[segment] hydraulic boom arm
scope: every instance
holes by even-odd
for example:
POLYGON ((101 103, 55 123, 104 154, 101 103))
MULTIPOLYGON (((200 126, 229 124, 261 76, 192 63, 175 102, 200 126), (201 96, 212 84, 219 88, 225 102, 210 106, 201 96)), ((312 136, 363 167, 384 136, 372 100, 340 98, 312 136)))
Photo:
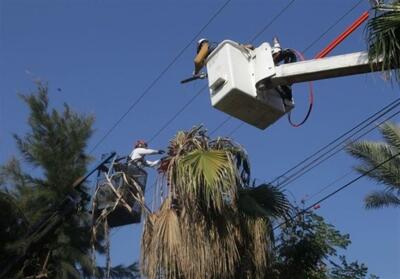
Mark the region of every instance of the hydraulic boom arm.
POLYGON ((276 74, 272 77, 270 79, 269 83, 272 88, 280 85, 285 85, 302 82, 346 76, 366 73, 374 71, 378 71, 381 67, 381 61, 378 61, 372 65, 369 62, 367 52, 357 52, 348 54, 340 55, 324 58, 308 60, 294 63, 285 64, 275 67, 276 74))

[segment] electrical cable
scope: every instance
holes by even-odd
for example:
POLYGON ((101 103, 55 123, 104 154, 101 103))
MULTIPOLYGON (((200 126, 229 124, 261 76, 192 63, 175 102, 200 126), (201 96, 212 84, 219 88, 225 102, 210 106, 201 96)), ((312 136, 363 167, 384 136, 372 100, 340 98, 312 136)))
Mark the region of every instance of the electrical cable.
MULTIPOLYGON (((325 196, 316 202, 315 202, 306 208, 302 210, 294 216, 289 219, 292 220, 297 217, 305 213, 309 210, 313 208, 315 206, 325 201, 353 184, 362 178, 368 175, 377 169, 395 158, 400 155, 400 153, 396 153, 387 159, 383 161, 374 167, 365 172, 337 189, 329 194, 325 196)), ((288 222, 288 220, 285 220, 273 228, 273 232, 274 231, 282 226, 288 222)))
MULTIPOLYGON (((308 110, 305 116, 301 122, 296 124, 292 122, 291 115, 292 110, 288 112, 288 120, 290 124, 292 127, 297 128, 303 125, 308 119, 311 113, 313 107, 314 101, 314 91, 313 84, 310 80, 308 83, 309 87, 309 105, 308 110)), ((302 53, 295 50, 291 50, 296 54, 296 56, 300 57, 301 61, 304 61, 305 59, 304 55, 302 53)))
POLYGON ((159 81, 169 70, 175 63, 192 44, 197 38, 225 8, 232 0, 227 0, 211 17, 206 23, 192 38, 181 50, 163 70, 159 74, 141 94, 129 107, 111 127, 107 131, 103 136, 94 146, 89 152, 90 155, 113 131, 121 122, 136 106, 149 92, 159 81))
POLYGON ((328 28, 308 46, 303 50, 303 53, 307 52, 310 49, 319 41, 330 31, 338 24, 348 15, 360 5, 365 0, 359 0, 359 1, 355 3, 352 7, 339 18, 328 28))
POLYGON ((307 200, 310 200, 316 196, 317 196, 328 189, 335 185, 338 182, 347 177, 354 172, 353 171, 353 170, 350 171, 344 174, 339 177, 338 177, 333 181, 328 184, 316 192, 312 194, 307 197, 307 200))
POLYGON ((196 94, 192 96, 193 97, 179 109, 163 126, 148 140, 148 143, 150 143, 164 130, 168 127, 170 123, 174 121, 187 107, 198 97, 200 96, 200 95, 204 90, 207 86, 203 86, 196 94))
MULTIPOLYGON (((362 0, 358 0, 355 4, 340 17, 332 24, 319 36, 302 51, 302 53, 306 53, 309 50, 317 43, 331 30, 336 26, 348 15, 364 1, 362 0)), ((230 137, 246 123, 242 122, 241 122, 230 132, 228 133, 228 137, 230 137)))
MULTIPOLYGON (((280 179, 309 160, 320 153, 326 149, 358 128, 368 121, 376 117, 380 114, 387 110, 389 111, 393 109, 399 105, 400 103, 400 98, 398 98, 393 101, 365 119, 360 122, 352 128, 347 131, 327 144, 322 147, 318 150, 301 161, 294 166, 287 170, 282 174, 277 177, 268 183, 272 184, 280 179)), ((377 117, 380 118, 381 116, 377 117)))
POLYGON ((315 159, 310 163, 304 167, 302 168, 296 173, 288 177, 284 183, 277 186, 281 189, 286 186, 293 182, 324 162, 332 157, 344 149, 352 142, 354 142, 358 140, 378 127, 385 122, 396 116, 400 114, 400 110, 390 116, 380 122, 380 123, 363 133, 359 136, 354 139, 350 142, 344 145, 340 148, 318 162, 318 160, 333 150, 337 147, 341 145, 344 141, 340 143, 326 152, 322 155, 315 159), (311 165, 316 162, 316 164, 312 166, 311 165), (308 169, 306 168, 309 167, 308 169))
POLYGON ((228 122, 231 118, 230 116, 229 116, 225 118, 225 120, 220 123, 217 127, 212 130, 209 134, 211 136, 218 130, 228 122))
POLYGON ((288 4, 281 9, 280 12, 273 17, 258 33, 256 33, 250 41, 250 43, 252 43, 259 37, 275 22, 283 13, 287 11, 287 9, 297 0, 291 0, 288 4))

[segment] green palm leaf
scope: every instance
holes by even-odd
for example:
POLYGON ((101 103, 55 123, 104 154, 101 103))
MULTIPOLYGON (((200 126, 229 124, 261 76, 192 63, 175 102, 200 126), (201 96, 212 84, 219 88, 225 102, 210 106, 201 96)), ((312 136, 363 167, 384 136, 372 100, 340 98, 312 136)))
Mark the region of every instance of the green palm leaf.
POLYGON ((360 164, 355 167, 357 171, 378 182, 385 185, 385 190, 372 192, 365 199, 365 204, 366 208, 381 208, 387 206, 391 206, 398 207, 400 203, 400 160, 399 156, 393 157, 400 152, 400 127, 393 123, 388 122, 380 127, 380 131, 385 141, 385 142, 360 141, 351 143, 347 149, 348 153, 360 160, 360 164), (382 162, 390 159, 393 158, 385 164, 381 165, 382 162), (374 169, 373 172, 369 170, 374 169))
POLYGON ((229 162, 226 152, 217 150, 205 151, 207 150, 197 150, 183 157, 181 161, 183 166, 189 168, 192 175, 192 179, 199 182, 204 182, 208 185, 212 185, 217 184, 219 180, 223 178, 224 171, 226 166, 229 162))
POLYGON ((383 143, 362 141, 351 144, 348 149, 348 152, 361 160, 362 164, 355 167, 356 170, 362 174, 367 173, 367 176, 391 188, 394 187, 400 189, 400 175, 399 160, 400 159, 396 158, 382 165, 380 163, 392 157, 397 153, 390 145, 383 143), (368 171, 376 167, 377 167, 374 171, 368 172, 368 171), (376 166, 381 165, 378 167, 376 166))
POLYGON ((395 194, 391 192, 385 191, 374 191, 366 196, 365 201, 366 208, 370 209, 374 208, 391 207, 400 207, 400 198, 395 194))
POLYGON ((390 122, 386 122, 381 126, 380 130, 383 136, 389 145, 398 152, 399 150, 400 152, 400 130, 398 126, 394 123, 390 122))
POLYGON ((178 191, 182 194, 184 199, 191 200, 197 199, 204 202, 208 208, 213 208, 220 211, 227 198, 233 201, 235 195, 236 179, 235 167, 228 153, 221 150, 208 150, 198 149, 186 155, 178 161, 177 178, 179 182, 177 186, 178 191))
POLYGON ((240 189, 239 194, 239 201, 238 205, 241 211, 247 215, 254 217, 275 218, 286 217, 289 213, 290 207, 289 203, 284 194, 275 187, 267 184, 262 184, 258 186, 253 188, 240 189))
POLYGON ((399 72, 400 63, 400 2, 397 1, 393 3, 385 6, 384 12, 380 11, 380 6, 378 6, 376 16, 369 21, 367 27, 367 31, 369 53, 369 57, 372 67, 380 58, 384 59, 380 70, 385 71, 389 71, 393 70, 397 81, 400 81, 400 70, 399 72))

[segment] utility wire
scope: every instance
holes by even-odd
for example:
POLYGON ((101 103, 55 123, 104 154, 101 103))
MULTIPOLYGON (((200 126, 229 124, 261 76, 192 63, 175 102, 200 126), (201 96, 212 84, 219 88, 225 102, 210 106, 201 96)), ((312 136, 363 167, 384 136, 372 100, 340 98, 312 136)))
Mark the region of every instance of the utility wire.
MULTIPOLYGON (((309 45, 302 51, 302 53, 306 53, 309 50, 317 43, 331 30, 336 26, 349 14, 363 2, 363 0, 359 0, 348 10, 332 24, 320 35, 309 45)), ((241 122, 230 132, 228 133, 228 137, 230 137, 246 123, 242 122, 241 122)))
POLYGON ((330 31, 337 25, 348 15, 360 5, 365 0, 359 0, 359 1, 355 3, 352 7, 339 18, 329 27, 318 37, 308 46, 303 50, 303 53, 307 52, 310 49, 319 41, 330 31))
POLYGON ((211 17, 206 23, 192 38, 181 50, 163 70, 159 74, 141 94, 129 107, 120 117, 107 131, 103 136, 94 146, 89 153, 90 154, 106 139, 121 122, 136 106, 149 92, 159 81, 169 70, 175 63, 192 44, 197 38, 211 23, 225 8, 232 0, 227 0, 211 17))
MULTIPOLYGON (((302 210, 297 214, 294 216, 289 219, 292 220, 301 215, 305 213, 309 210, 313 208, 315 206, 325 201, 353 184, 362 178, 368 175, 380 167, 392 160, 396 157, 400 155, 400 153, 396 153, 389 158, 383 161, 374 167, 370 169, 364 173, 353 179, 344 185, 327 195, 322 198, 316 202, 312 204, 306 208, 302 210)), ((273 228, 273 232, 274 231, 282 226, 288 222, 288 220, 285 220, 273 228)))
MULTIPOLYGON (((360 122, 356 125, 341 135, 319 149, 298 163, 294 166, 290 168, 276 178, 269 182, 271 184, 286 176, 291 172, 325 150, 333 145, 340 140, 344 138, 351 133, 359 128, 361 129, 353 133, 350 137, 355 136, 354 135, 364 129, 369 125, 389 112, 395 108, 400 105, 400 98, 398 98, 393 101, 376 112, 360 122), (364 124, 368 122, 365 126, 364 124)), ((349 137, 348 137, 344 140, 347 140, 349 137)))
MULTIPOLYGON (((351 142, 343 146, 327 157, 318 162, 323 156, 327 154, 343 143, 347 142, 352 137, 366 128, 380 118, 395 108, 400 105, 400 98, 398 98, 375 113, 359 123, 355 126, 341 135, 306 158, 273 180, 267 183, 272 184, 282 178, 286 179, 277 185, 282 189, 285 185, 286 186, 293 182, 336 154, 341 151, 352 142, 356 141, 378 127, 383 123, 387 121, 400 113, 400 111, 398 111, 388 117, 351 141, 351 142), (340 143, 326 152, 309 164, 296 172, 296 173, 290 176, 285 176, 290 172, 303 164, 313 157, 326 149, 355 130, 360 127, 361 128, 345 139, 340 143), (361 126, 368 121, 370 122, 362 127, 361 126), (311 165, 316 162, 317 162, 315 165, 311 165)), ((335 180, 327 185, 317 192, 311 195, 308 199, 310 199, 318 195, 334 185, 337 182, 350 175, 353 171, 350 171, 335 180)))
MULTIPOLYGON (((206 85, 199 90, 197 94, 196 92, 195 98, 190 99, 183 107, 168 120, 166 122, 151 138, 149 142, 153 140, 166 128, 188 107, 201 92, 205 90, 208 86, 206 85)), ((277 15, 276 15, 258 32, 256 34, 250 41, 250 43, 252 43, 260 36, 288 9, 296 0, 291 0, 290 2, 281 9, 277 15)), ((223 122, 227 122, 230 118, 231 117, 227 117, 223 122)), ((218 129, 214 129, 212 133, 213 133, 218 129)), ((219 126, 223 126, 222 122, 219 126)))
POLYGON ((311 200, 312 199, 316 196, 317 196, 328 189, 332 187, 338 182, 349 176, 349 175, 353 173, 353 170, 352 170, 348 172, 335 179, 335 180, 331 182, 316 192, 312 194, 307 197, 307 200, 311 200))
POLYGON ((385 122, 400 114, 400 110, 399 110, 376 125, 366 131, 348 143, 343 145, 343 146, 332 153, 326 157, 322 159, 321 158, 326 155, 346 141, 343 141, 320 156, 316 159, 315 159, 310 163, 306 166, 302 168, 294 174, 288 177, 285 182, 277 186, 281 189, 292 183, 312 170, 344 149, 352 143, 358 140, 378 127, 385 122), (317 160, 321 159, 319 162, 317 160), (315 162, 315 165, 311 165, 314 164, 315 162))
POLYGON ((170 123, 174 121, 197 97, 201 96, 200 95, 204 90, 207 86, 203 86, 195 95, 193 95, 191 99, 172 116, 152 137, 147 141, 150 143, 164 130, 168 127, 170 123))
POLYGON ((283 13, 287 11, 287 9, 297 0, 291 0, 288 4, 283 7, 266 25, 258 32, 256 33, 250 41, 252 43, 257 39, 273 24, 283 13))
POLYGON ((211 136, 217 131, 225 125, 225 124, 233 117, 229 116, 225 118, 225 120, 220 123, 217 127, 212 130, 209 134, 211 136))

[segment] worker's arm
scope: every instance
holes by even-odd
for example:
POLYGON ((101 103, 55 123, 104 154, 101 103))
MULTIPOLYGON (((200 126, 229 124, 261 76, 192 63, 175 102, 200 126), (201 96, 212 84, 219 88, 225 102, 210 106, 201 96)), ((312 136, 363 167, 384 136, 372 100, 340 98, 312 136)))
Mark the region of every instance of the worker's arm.
POLYGON ((145 161, 147 166, 151 167, 155 168, 153 167, 158 167, 161 161, 160 160, 152 161, 147 160, 145 161))
POLYGON ((201 47, 194 60, 195 68, 194 75, 197 75, 201 69, 204 65, 204 62, 207 57, 209 53, 209 44, 208 42, 204 42, 201 47))
POLYGON ((139 150, 139 154, 144 155, 160 154, 158 153, 161 151, 157 150, 149 149, 145 148, 141 148, 143 149, 139 150))

